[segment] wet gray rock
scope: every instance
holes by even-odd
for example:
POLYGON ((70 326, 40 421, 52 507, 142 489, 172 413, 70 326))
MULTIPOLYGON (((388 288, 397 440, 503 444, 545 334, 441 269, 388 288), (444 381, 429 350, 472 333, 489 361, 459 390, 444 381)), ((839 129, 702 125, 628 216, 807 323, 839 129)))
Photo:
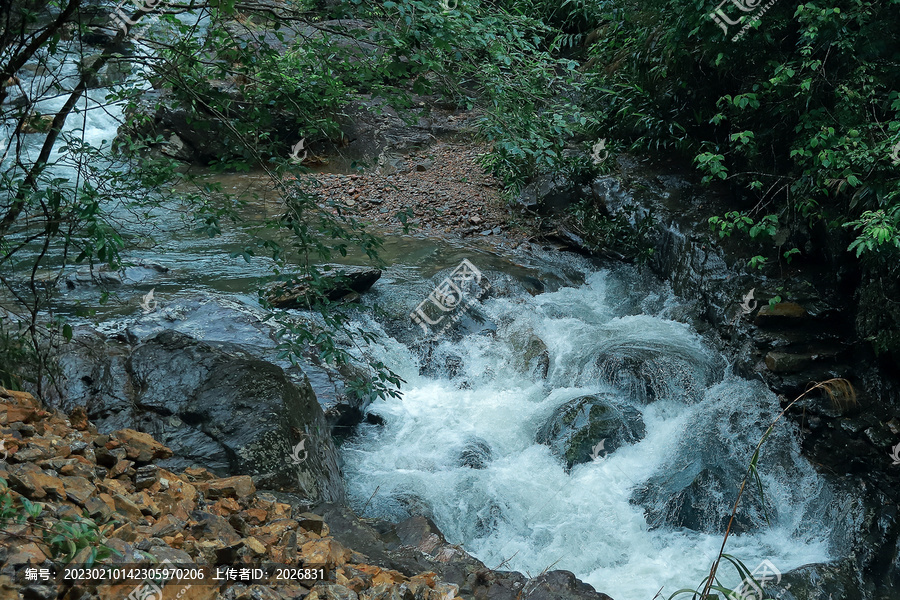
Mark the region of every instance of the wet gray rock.
MULTIPOLYGON (((645 506, 647 521, 652 529, 663 526, 678 527, 709 533, 720 533, 726 530, 730 517, 729 498, 732 505, 744 473, 735 465, 714 465, 704 466, 699 461, 688 464, 681 471, 653 477, 643 486, 636 491, 631 501, 645 506)), ((759 519, 760 506, 755 497, 755 488, 747 488, 742 498, 742 502, 732 527, 732 534, 750 531, 764 523, 764 519, 759 519), (748 504, 752 505, 751 509, 746 508, 748 504)))
POLYGON ((549 352, 547 346, 540 338, 533 334, 528 334, 524 336, 515 336, 512 341, 515 347, 518 351, 515 353, 514 358, 517 370, 533 378, 546 379, 549 371, 550 361, 549 352))
POLYGON ((644 404, 663 398, 672 399, 693 404, 702 398, 704 390, 721 376, 724 366, 720 358, 713 356, 701 347, 691 348, 669 346, 660 341, 642 340, 638 343, 605 348, 596 360, 600 381, 624 391, 629 398, 644 404))
POLYGON ((169 269, 161 264, 150 262, 127 265, 117 270, 112 270, 106 265, 102 265, 98 268, 84 267, 64 279, 65 286, 69 289, 95 285, 116 285, 142 283, 157 277, 161 274, 168 273, 169 269))
POLYGON ((281 368, 258 358, 236 343, 200 341, 170 329, 153 335, 132 349, 124 344, 108 343, 92 351, 87 344, 64 357, 64 393, 58 407, 67 412, 79 405, 84 405, 92 422, 104 433, 127 427, 150 434, 173 450, 175 456, 157 463, 164 468, 179 469, 194 465, 203 466, 220 475, 251 474, 258 487, 295 491, 312 501, 343 501, 344 491, 335 448, 322 411, 307 380, 295 385, 281 368))
POLYGON ((525 585, 521 595, 522 600, 573 600, 577 599, 612 600, 609 596, 598 592, 591 586, 577 579, 574 574, 568 571, 557 570, 542 574, 528 581, 525 585))
POLYGON ((623 445, 639 441, 645 434, 644 424, 640 414, 636 409, 615 402, 615 398, 610 395, 598 395, 581 396, 571 400, 556 409, 550 418, 539 430, 536 437, 536 443, 549 445, 554 455, 565 461, 567 468, 599 458, 623 445))
POLYGON ((544 213, 557 214, 561 213, 567 208, 581 199, 579 193, 580 186, 576 186, 576 183, 564 175, 557 173, 540 175, 523 189, 520 194, 515 200, 514 204, 523 208, 544 213))
MULTIPOLYGON (((718 408, 705 425, 690 425, 676 448, 665 459, 658 472, 633 491, 631 502, 644 507, 646 519, 651 528, 665 527, 684 528, 707 533, 723 533, 727 527, 741 483, 747 473, 751 453, 763 431, 759 423, 769 421, 772 407, 762 404, 756 408, 744 406, 742 414, 737 415, 727 408, 718 408)), ((731 533, 742 533, 766 526, 767 522, 777 523, 778 513, 773 502, 768 502, 763 506, 755 480, 750 478, 743 492, 731 533)), ((771 433, 757 465, 761 473, 771 473, 777 464, 784 464, 790 460, 790 431, 776 428, 771 433)), ((822 499, 805 494, 803 501, 823 511, 831 499, 825 497, 829 492, 827 487, 818 490, 822 499)), ((816 517, 827 523, 832 521, 821 514, 816 517)))
POLYGON ((459 597, 480 600, 612 600, 607 596, 597 592, 590 586, 576 579, 572 573, 565 571, 550 571, 530 579, 517 572, 491 570, 482 563, 445 539, 435 523, 426 517, 415 516, 398 523, 375 520, 362 520, 347 508, 334 505, 322 505, 317 508, 328 524, 332 536, 342 544, 368 556, 372 562, 410 576, 426 571, 434 571, 442 580, 459 586, 459 597))
MULTIPOLYGON (((815 564, 803 566, 785 573, 778 582, 773 582, 765 587, 766 597, 777 598, 784 600, 801 600, 809 598, 852 600, 862 600, 863 598, 874 597, 874 582, 864 581, 853 574, 853 569, 849 560, 844 560, 834 564, 815 564)), ((891 582, 896 587, 896 580, 891 582)))

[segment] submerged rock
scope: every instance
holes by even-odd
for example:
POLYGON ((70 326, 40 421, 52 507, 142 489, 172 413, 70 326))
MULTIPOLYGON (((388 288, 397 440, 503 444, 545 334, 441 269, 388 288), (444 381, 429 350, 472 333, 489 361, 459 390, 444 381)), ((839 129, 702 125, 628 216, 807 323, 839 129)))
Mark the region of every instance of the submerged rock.
POLYGON ((704 390, 711 384, 715 376, 712 369, 706 364, 705 357, 687 355, 679 352, 677 348, 619 347, 604 352, 597 360, 600 381, 622 390, 632 399, 644 404, 665 398, 694 403, 702 399, 704 390))
POLYGON ((337 301, 355 293, 360 294, 366 291, 381 277, 380 269, 364 268, 342 269, 320 275, 319 284, 323 287, 316 289, 309 277, 297 281, 277 284, 272 287, 267 294, 267 300, 273 307, 286 309, 297 308, 308 308, 313 304, 324 299, 331 301, 337 301))
MULTIPOLYGON (((678 527, 709 533, 720 533, 726 530, 730 517, 729 504, 733 504, 743 473, 734 465, 714 465, 704 466, 698 460, 688 465, 682 470, 652 477, 644 486, 635 491, 632 502, 645 506, 645 512, 648 524, 652 529, 663 526, 678 527)), ((748 532, 765 522, 760 517, 761 507, 755 495, 755 490, 748 482, 732 527, 732 533, 748 532)))
POLYGON ((552 416, 538 432, 536 438, 537 443, 549 445, 554 455, 564 460, 567 468, 599 458, 625 444, 635 443, 645 435, 644 425, 640 413, 634 408, 615 404, 609 396, 589 395, 570 400, 555 410, 552 416))
POLYGON ((493 459, 491 449, 487 442, 479 438, 469 440, 462 451, 459 456, 459 462, 460 466, 478 470, 487 468, 488 463, 493 459))

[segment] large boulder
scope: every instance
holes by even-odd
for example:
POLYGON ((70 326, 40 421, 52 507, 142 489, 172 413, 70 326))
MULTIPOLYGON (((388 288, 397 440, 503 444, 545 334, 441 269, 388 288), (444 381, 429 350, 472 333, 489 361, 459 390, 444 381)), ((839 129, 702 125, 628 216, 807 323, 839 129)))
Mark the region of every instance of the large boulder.
POLYGON ((611 396, 598 394, 579 397, 568 401, 556 409, 550 418, 539 430, 536 437, 537 443, 549 445, 553 454, 566 462, 567 468, 599 458, 623 445, 636 442, 644 436, 645 432, 643 421, 639 412, 634 408, 615 403, 611 396))
POLYGON ((198 465, 221 475, 252 475, 258 487, 298 492, 311 502, 344 500, 344 491, 335 448, 322 411, 307 380, 295 386, 281 368, 256 357, 237 344, 222 342, 203 342, 170 329, 150 337, 133 349, 110 341, 99 353, 72 352, 63 361, 66 389, 59 406, 67 412, 82 404, 102 433, 127 428, 150 434, 174 451, 174 456, 157 463, 172 470, 198 465))

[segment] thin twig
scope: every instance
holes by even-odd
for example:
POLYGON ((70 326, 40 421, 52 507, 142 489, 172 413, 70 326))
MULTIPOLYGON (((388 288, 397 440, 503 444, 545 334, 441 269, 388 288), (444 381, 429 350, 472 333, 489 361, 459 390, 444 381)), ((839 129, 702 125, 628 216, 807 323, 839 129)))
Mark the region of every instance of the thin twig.
POLYGON ((373 493, 369 498, 362 508, 360 512, 364 512, 369 503, 375 495, 379 490, 380 486, 381 485, 377 486, 373 493))

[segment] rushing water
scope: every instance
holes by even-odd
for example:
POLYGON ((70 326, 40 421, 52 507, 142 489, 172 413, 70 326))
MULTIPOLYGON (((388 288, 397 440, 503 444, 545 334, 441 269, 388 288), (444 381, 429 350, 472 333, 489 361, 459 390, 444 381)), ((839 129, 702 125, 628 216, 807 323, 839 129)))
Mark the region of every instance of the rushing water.
MULTIPOLYGON (((632 269, 588 271, 585 281, 534 296, 512 292, 485 301, 479 309, 494 327, 436 340, 428 353, 407 338, 405 344, 383 335, 378 349, 407 381, 402 399, 375 403, 370 410, 384 419, 384 426, 363 425, 359 436, 343 447, 346 476, 353 504, 367 515, 399 519, 415 513, 432 517, 451 543, 459 543, 489 566, 537 574, 548 568, 569 570, 617 600, 649 600, 663 586, 665 598, 677 589, 700 584, 721 544, 722 534, 713 527, 705 533, 671 525, 650 526, 666 512, 666 487, 707 467, 739 466, 731 480, 699 487, 706 514, 729 515, 742 474, 765 428, 780 411, 777 399, 763 385, 731 376, 721 360, 688 325, 671 320, 680 308, 664 288, 649 283, 632 269), (537 432, 560 404, 588 393, 602 393, 642 412, 647 434, 639 442, 567 471, 563 462, 535 440, 537 432), (623 356, 642 363, 658 391, 650 403, 627 381, 610 375, 610 365, 621 364, 623 356), (536 337, 547 347, 546 378, 528 348, 536 337), (460 459, 474 448, 483 454, 477 469, 460 459)), ((770 524, 759 518, 747 532, 730 538, 727 550, 752 568, 766 558, 783 571, 831 557, 828 523, 835 519, 832 493, 803 458, 788 425, 768 440, 760 462, 770 524)), ((402 296, 411 307, 419 301, 399 289, 382 294, 402 296)), ((744 503, 753 505, 755 491, 749 491, 744 503)))

